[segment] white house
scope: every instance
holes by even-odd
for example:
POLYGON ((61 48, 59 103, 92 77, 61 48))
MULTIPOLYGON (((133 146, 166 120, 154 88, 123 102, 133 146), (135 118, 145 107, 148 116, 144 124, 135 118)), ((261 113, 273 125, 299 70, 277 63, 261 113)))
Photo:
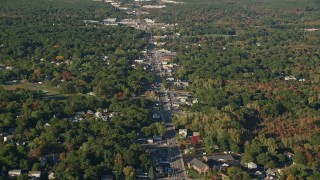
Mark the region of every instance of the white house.
POLYGON ((247 167, 250 169, 256 169, 257 168, 257 164, 253 163, 254 162, 249 162, 248 164, 247 162, 247 167))
POLYGON ((29 171, 28 174, 29 177, 36 178, 40 178, 41 176, 41 171, 29 171))
POLYGON ((101 112, 96 112, 95 115, 96 118, 102 118, 102 116, 103 116, 101 112))
POLYGON ((52 172, 48 175, 48 179, 51 180, 55 179, 54 173, 52 172))
POLYGON ((134 60, 136 63, 143 63, 145 61, 142 59, 138 59, 134 60))
POLYGON ((290 80, 297 80, 295 76, 289 75, 291 76, 286 76, 283 78, 287 81, 290 80))
POLYGON ((156 22, 154 20, 147 18, 143 20, 147 23, 154 24, 156 22))
POLYGON ((16 177, 21 175, 21 169, 17 169, 19 170, 12 170, 8 171, 8 176, 11 177, 16 177))
POLYGON ((148 144, 153 144, 153 139, 152 138, 148 138, 147 141, 148 144))
POLYGON ((117 20, 116 18, 108 18, 103 20, 104 25, 118 25, 117 20))
POLYGON ((13 135, 10 135, 6 136, 3 138, 4 142, 6 142, 12 139, 13 137, 13 135))
POLYGON ((7 65, 6 70, 13 70, 14 68, 15 67, 8 66, 7 65))
POLYGON ((187 134, 187 129, 179 129, 179 136, 183 138, 186 138, 187 134))

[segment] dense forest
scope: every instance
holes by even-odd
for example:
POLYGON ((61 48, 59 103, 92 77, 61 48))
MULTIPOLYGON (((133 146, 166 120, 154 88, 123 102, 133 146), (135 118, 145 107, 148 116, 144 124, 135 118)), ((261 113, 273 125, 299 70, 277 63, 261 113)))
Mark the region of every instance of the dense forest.
POLYGON ((174 121, 176 126, 194 131, 200 131, 204 139, 204 147, 208 153, 215 151, 227 150, 244 153, 240 161, 244 163, 254 162, 267 168, 280 168, 286 166, 286 159, 284 155, 288 152, 295 153, 294 161, 296 165, 286 169, 283 178, 294 177, 304 179, 308 177, 312 179, 319 179, 320 149, 319 139, 320 101, 319 91, 320 87, 320 66, 319 31, 320 7, 318 1, 250 1, 246 0, 236 1, 200 1, 187 0, 184 4, 172 5, 157 12, 149 12, 155 19, 169 23, 180 22, 176 32, 180 34, 179 38, 167 39, 165 48, 178 52, 178 57, 173 61, 181 66, 175 71, 175 78, 189 81, 191 85, 187 90, 197 98, 199 103, 190 107, 185 107, 183 114, 176 114, 174 121), (217 144, 220 150, 211 147, 217 144))
POLYGON ((150 100, 141 96, 146 90, 147 85, 154 81, 154 75, 144 70, 142 66, 132 67, 133 60, 139 57, 141 51, 147 43, 145 33, 132 28, 104 26, 100 24, 86 24, 83 20, 100 21, 109 17, 116 18, 122 18, 126 15, 108 4, 89 0, 60 0, 56 1, 38 0, 29 1, 21 0, 10 1, 0 0, 0 61, 1 65, 0 76, 0 82, 3 86, 0 90, 0 128, 1 132, 0 155, 1 179, 7 179, 8 170, 21 169, 23 174, 18 179, 28 179, 28 171, 42 171, 43 175, 48 174, 53 171, 56 179, 98 179, 105 175, 111 175, 118 179, 133 179, 137 170, 145 172, 153 171, 149 155, 139 145, 137 139, 143 137, 150 137, 163 133, 164 124, 154 123, 149 110, 150 100), (40 84, 46 90, 40 89, 31 91, 29 87, 23 87, 31 84, 31 89, 40 84), (17 89, 10 89, 10 84, 23 84, 17 89))

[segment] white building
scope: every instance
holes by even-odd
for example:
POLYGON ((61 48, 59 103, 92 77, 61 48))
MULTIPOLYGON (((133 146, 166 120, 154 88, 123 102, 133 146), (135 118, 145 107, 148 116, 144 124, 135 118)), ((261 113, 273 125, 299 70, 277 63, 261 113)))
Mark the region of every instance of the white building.
POLYGON ((179 129, 179 136, 183 138, 186 138, 187 136, 187 129, 179 129))
POLYGON ((104 25, 118 25, 117 20, 116 18, 106 18, 108 19, 104 19, 103 22, 104 25))
POLYGON ((40 178, 41 176, 41 171, 29 171, 28 174, 29 177, 36 178, 40 178))
POLYGON ((8 176, 11 177, 16 177, 21 175, 21 169, 17 169, 19 170, 12 170, 8 171, 8 176))
POLYGON ((257 168, 257 164, 253 163, 254 162, 251 162, 247 163, 248 170, 249 169, 256 169, 257 168))

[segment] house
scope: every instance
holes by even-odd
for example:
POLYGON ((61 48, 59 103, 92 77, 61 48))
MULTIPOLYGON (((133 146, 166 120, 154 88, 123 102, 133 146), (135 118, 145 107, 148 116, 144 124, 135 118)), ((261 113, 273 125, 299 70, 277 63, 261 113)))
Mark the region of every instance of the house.
POLYGON ((187 98, 180 98, 180 102, 182 103, 186 103, 187 102, 187 98))
POLYGON ((225 167, 229 167, 229 165, 225 163, 224 163, 220 166, 225 167))
POLYGON ((14 136, 12 135, 7 135, 9 136, 4 136, 3 138, 4 142, 7 142, 11 140, 11 138, 12 140, 14 136))
POLYGON ((285 152, 284 154, 287 159, 288 157, 289 161, 290 159, 291 161, 294 156, 294 154, 290 152, 285 152))
POLYGON ((13 70, 14 68, 15 67, 8 66, 7 65, 6 70, 13 70))
POLYGON ((256 171, 255 174, 256 175, 258 179, 262 179, 266 176, 265 175, 264 173, 260 171, 256 171))
POLYGON ((155 113, 153 115, 153 119, 156 120, 156 119, 160 119, 161 116, 155 113))
POLYGON ((144 61, 144 59, 138 59, 134 60, 136 63, 143 63, 144 61))
POLYGON ((314 28, 310 28, 308 29, 304 29, 304 30, 309 32, 318 31, 320 29, 314 28))
POLYGON ((29 177, 34 178, 40 178, 41 176, 41 171, 29 171, 28 174, 29 177))
POLYGON ((229 154, 214 154, 211 156, 205 156, 203 157, 204 161, 208 162, 209 161, 216 161, 223 162, 234 161, 234 158, 229 154))
POLYGON ((173 65, 171 64, 164 64, 163 63, 162 68, 167 70, 169 69, 172 69, 173 67, 173 65))
POLYGON ((45 122, 44 127, 50 127, 52 126, 48 123, 46 123, 45 122))
POLYGON ((273 169, 269 168, 266 172, 267 177, 269 177, 276 176, 277 171, 278 173, 277 169, 273 169))
POLYGON ((132 26, 137 25, 137 22, 135 20, 131 19, 123 19, 120 23, 120 24, 127 25, 134 25, 132 26))
POLYGON ((103 175, 101 178, 101 180, 113 180, 113 176, 111 175, 103 175))
POLYGON ((190 153, 190 149, 184 149, 184 154, 189 154, 190 153))
POLYGON ((145 21, 145 22, 150 24, 154 24, 156 22, 154 20, 147 18, 143 20, 145 21))
POLYGON ((186 138, 187 134, 187 129, 179 129, 179 136, 183 138, 186 138))
POLYGON ((102 113, 97 111, 95 114, 95 117, 98 118, 102 118, 103 117, 102 113))
POLYGON ((153 139, 152 138, 148 138, 147 141, 148 144, 153 144, 153 139))
POLYGON ((8 176, 11 177, 16 177, 21 175, 21 169, 17 169, 19 170, 12 170, 8 171, 8 176))
POLYGON ((191 168, 192 168, 198 172, 199 174, 206 173, 209 169, 208 165, 205 164, 199 160, 195 158, 194 158, 188 163, 188 167, 191 168))
POLYGON ((19 141, 15 143, 18 147, 19 146, 26 145, 26 142, 20 141, 19 141))
POLYGON ((162 61, 161 64, 163 65, 167 65, 169 63, 166 61, 162 61))
POLYGON ((60 162, 60 157, 59 156, 61 155, 57 154, 51 154, 43 156, 46 158, 49 163, 51 163, 56 164, 60 162))
POLYGON ((256 169, 257 168, 257 164, 253 163, 254 162, 251 162, 247 163, 248 170, 249 169, 256 169))
POLYGON ((193 101, 192 99, 192 103, 194 104, 198 103, 198 101, 196 97, 193 101))
POLYGON ((165 80, 169 81, 174 81, 174 78, 172 77, 170 77, 165 80))
POLYGON ((48 179, 51 180, 55 179, 54 173, 52 172, 48 175, 48 179))
POLYGON ((94 113, 94 112, 90 110, 88 110, 86 114, 87 117, 89 117, 95 114, 94 113))
POLYGON ((199 136, 192 136, 191 139, 191 144, 194 146, 196 146, 200 144, 201 142, 201 137, 199 136))
POLYGON ((165 5, 146 5, 142 6, 142 8, 151 9, 159 9, 164 8, 167 6, 165 5))
POLYGON ((46 162, 47 164, 47 159, 44 157, 40 157, 39 162, 40 160, 40 164, 42 167, 45 166, 46 162))
POLYGON ((108 19, 104 19, 103 22, 104 25, 118 25, 117 20, 116 18, 106 18, 108 19))
POLYGON ((94 92, 91 92, 87 93, 88 95, 95 96, 95 93, 94 92))
POLYGON ((291 76, 286 76, 283 78, 287 81, 290 80, 297 80, 295 76, 289 75, 291 76))
POLYGON ((162 140, 162 136, 156 135, 158 136, 154 136, 153 139, 155 141, 161 141, 162 140))
POLYGON ((200 136, 200 132, 193 132, 193 136, 200 136))
POLYGON ((99 24, 100 22, 99 21, 91 20, 84 20, 82 21, 86 24, 90 24, 88 23, 93 24, 99 24))
POLYGON ((189 86, 189 82, 183 81, 181 81, 181 85, 184 87, 188 87, 189 86))

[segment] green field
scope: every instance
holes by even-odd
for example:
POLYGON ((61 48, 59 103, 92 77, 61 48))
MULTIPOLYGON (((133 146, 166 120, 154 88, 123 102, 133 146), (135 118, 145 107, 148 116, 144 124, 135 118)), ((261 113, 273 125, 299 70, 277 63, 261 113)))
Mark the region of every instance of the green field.
POLYGON ((59 89, 57 88, 51 87, 44 84, 35 83, 23 82, 15 82, 17 83, 11 82, 13 83, 8 83, 4 85, 0 85, 6 90, 15 90, 21 88, 21 89, 25 89, 33 91, 42 91, 40 92, 47 94, 45 95, 52 96, 59 95, 59 89))

